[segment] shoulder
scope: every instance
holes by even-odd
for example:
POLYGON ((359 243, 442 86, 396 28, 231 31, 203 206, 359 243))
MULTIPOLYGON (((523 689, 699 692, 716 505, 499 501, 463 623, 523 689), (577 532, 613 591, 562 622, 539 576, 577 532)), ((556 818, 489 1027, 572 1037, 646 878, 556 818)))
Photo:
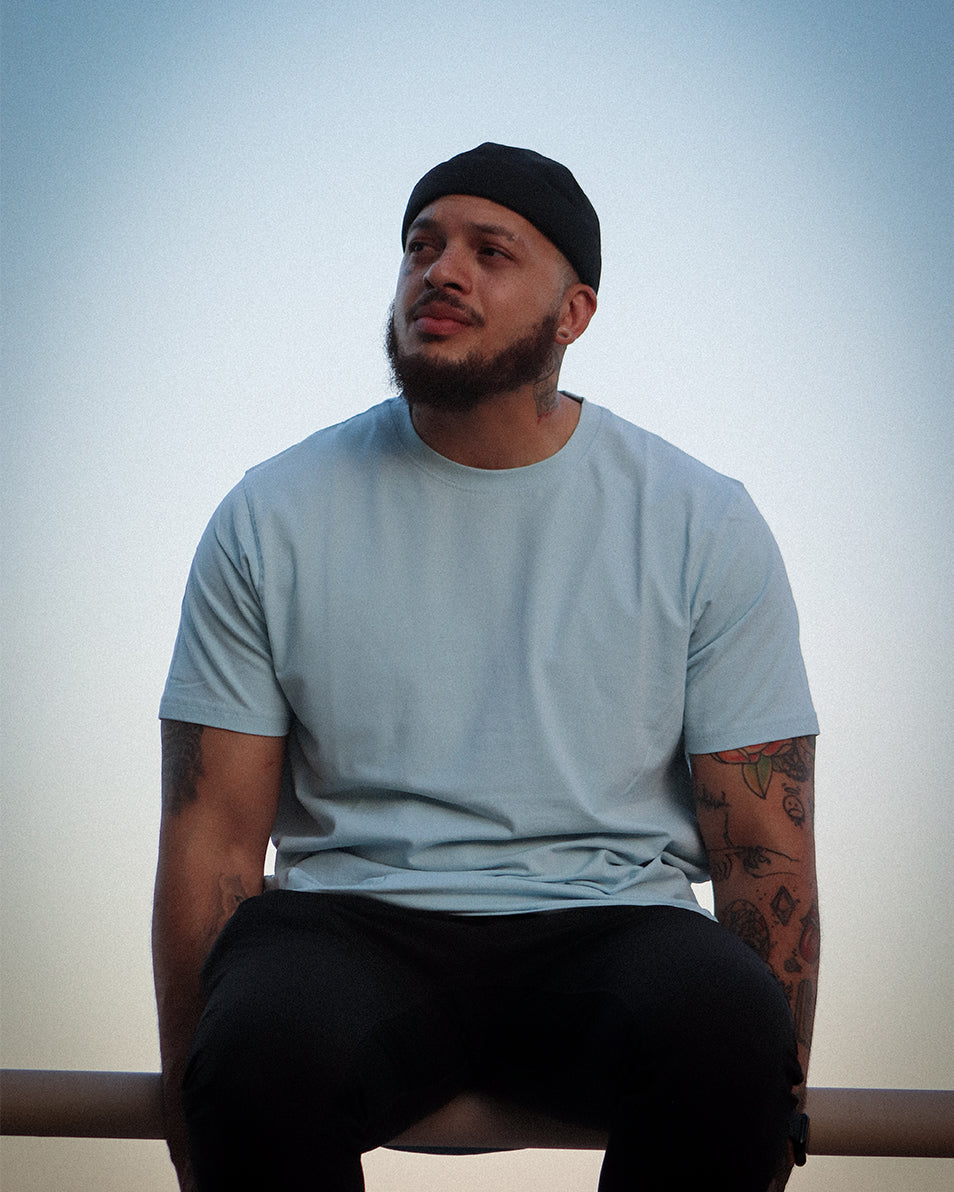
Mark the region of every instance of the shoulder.
POLYGON ((340 515, 340 505, 347 505, 347 492, 376 471, 375 457, 392 449, 393 424, 388 401, 339 423, 319 430, 286 450, 250 468, 239 482, 223 497, 211 518, 204 536, 204 546, 222 548, 231 556, 260 553, 264 533, 269 540, 277 532, 282 540, 293 535, 327 511, 330 500, 340 515))
POLYGON ((339 423, 320 429, 300 442, 249 469, 241 483, 247 494, 268 494, 310 483, 333 467, 361 466, 367 463, 369 456, 393 449, 394 423, 391 410, 393 398, 339 423))
POLYGON ((615 468, 630 476, 644 500, 678 506, 707 520, 724 516, 731 509, 755 511, 750 498, 741 481, 719 472, 670 442, 604 407, 598 407, 601 421, 597 441, 596 459, 601 467, 615 468))

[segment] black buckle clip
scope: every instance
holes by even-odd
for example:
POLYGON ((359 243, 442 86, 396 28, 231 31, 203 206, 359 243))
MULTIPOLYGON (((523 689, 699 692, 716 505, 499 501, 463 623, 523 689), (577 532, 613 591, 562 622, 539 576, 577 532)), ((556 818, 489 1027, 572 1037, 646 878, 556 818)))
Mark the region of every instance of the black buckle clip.
POLYGON ((793 1146, 794 1160, 795 1165, 800 1167, 805 1165, 807 1160, 807 1145, 810 1121, 808 1114, 802 1113, 793 1116, 789 1136, 793 1146))

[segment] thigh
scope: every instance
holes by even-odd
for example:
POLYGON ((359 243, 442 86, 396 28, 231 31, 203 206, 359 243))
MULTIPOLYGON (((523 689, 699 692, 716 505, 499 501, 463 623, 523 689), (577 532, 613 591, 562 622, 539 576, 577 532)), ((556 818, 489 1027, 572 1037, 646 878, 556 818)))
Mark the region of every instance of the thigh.
POLYGON ((452 1096, 467 1082, 466 1061, 452 999, 429 974, 387 946, 387 932, 370 930, 364 909, 343 898, 273 891, 243 903, 214 946, 203 973, 208 1000, 195 1037, 185 1084, 186 1109, 194 1135, 213 1133, 228 1124, 231 1135, 253 1134, 256 1147, 343 1148, 356 1153, 379 1145, 452 1096))
POLYGON ((589 920, 581 917, 576 931, 558 946, 549 944, 534 981, 529 970, 516 981, 511 1019, 500 1035, 495 1091, 525 1100, 560 1117, 608 1129, 609 1142, 600 1183, 601 1192, 623 1192, 635 1187, 703 1187, 764 1190, 781 1153, 794 1100, 791 1087, 800 1080, 792 1019, 783 992, 762 961, 744 944, 718 924, 693 911, 661 907, 624 910, 589 920))
POLYGON ((530 958, 525 971, 516 970, 509 998, 508 1020, 501 1024, 494 1061, 505 1080, 524 1085, 533 1099, 569 1116, 609 1127, 618 1104, 653 1089, 671 1100, 686 1096, 686 1089, 715 1091, 727 1084, 763 1087, 766 1081, 777 1083, 781 1071, 790 1088, 798 1076, 793 1025, 785 997, 771 973, 751 950, 719 924, 694 911, 666 906, 580 910, 568 934, 546 941, 543 955, 530 958))

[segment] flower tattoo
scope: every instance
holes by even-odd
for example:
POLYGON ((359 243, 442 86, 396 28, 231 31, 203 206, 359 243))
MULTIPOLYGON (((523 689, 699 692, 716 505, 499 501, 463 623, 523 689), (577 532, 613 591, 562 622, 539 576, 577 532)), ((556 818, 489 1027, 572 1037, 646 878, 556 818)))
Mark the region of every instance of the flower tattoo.
POLYGON ((773 773, 778 770, 788 774, 792 772, 792 759, 787 756, 795 752, 796 746, 794 740, 789 739, 719 752, 712 755, 719 761, 725 764, 741 765, 743 778, 746 784, 758 797, 765 799, 773 773))

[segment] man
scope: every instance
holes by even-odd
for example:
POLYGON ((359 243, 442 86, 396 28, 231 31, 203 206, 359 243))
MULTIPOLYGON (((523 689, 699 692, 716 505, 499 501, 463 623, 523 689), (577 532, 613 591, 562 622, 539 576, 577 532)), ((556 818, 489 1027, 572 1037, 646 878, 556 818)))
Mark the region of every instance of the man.
POLYGON ((663 1186, 742 1190, 783 1185, 792 1159, 787 1137, 807 1066, 818 955, 818 918, 812 847, 812 760, 816 725, 799 652, 795 611, 775 544, 742 488, 605 410, 558 390, 560 362, 595 313, 601 261, 598 217, 567 168, 529 151, 488 143, 434 167, 414 188, 403 222, 404 255, 387 336, 398 397, 318 434, 250 472, 216 512, 196 554, 163 703, 163 809, 153 944, 170 1145, 183 1188, 361 1190, 361 1152, 383 1144, 466 1088, 480 1088, 610 1132, 601 1192, 663 1186), (712 874, 718 923, 697 906, 690 885, 712 874), (263 859, 270 834, 277 844, 276 888, 263 892, 263 859))

